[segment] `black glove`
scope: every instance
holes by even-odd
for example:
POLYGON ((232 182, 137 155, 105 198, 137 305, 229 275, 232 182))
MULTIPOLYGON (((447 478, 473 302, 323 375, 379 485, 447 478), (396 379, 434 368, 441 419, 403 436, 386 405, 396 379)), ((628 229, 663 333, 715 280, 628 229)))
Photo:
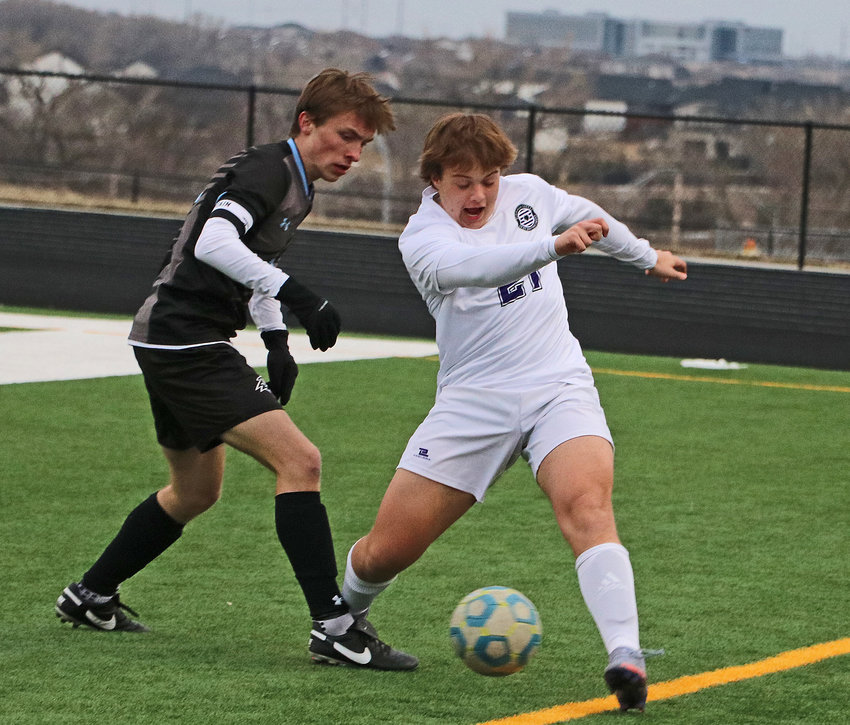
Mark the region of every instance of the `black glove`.
POLYGON ((261 332, 261 336, 268 351, 267 362, 270 390, 280 401, 283 406, 289 402, 298 372, 298 367, 288 348, 288 330, 270 330, 261 332))
POLYGON ((281 287, 275 298, 284 303, 295 315, 306 331, 313 349, 319 349, 324 351, 334 346, 341 327, 341 320, 339 314, 330 302, 321 298, 290 276, 281 287))

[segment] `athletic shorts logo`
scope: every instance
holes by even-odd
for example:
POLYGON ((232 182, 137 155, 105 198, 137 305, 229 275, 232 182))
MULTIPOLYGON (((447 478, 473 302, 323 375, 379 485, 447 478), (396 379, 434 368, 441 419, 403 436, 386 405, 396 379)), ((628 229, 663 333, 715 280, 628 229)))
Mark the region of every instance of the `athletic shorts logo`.
POLYGON ((258 376, 256 380, 255 392, 271 392, 271 391, 266 382, 262 377, 263 376, 258 376))
POLYGON ((515 217, 519 228, 525 231, 531 231, 537 227, 539 219, 532 207, 526 204, 519 204, 515 210, 515 217))
POLYGON ((419 447, 417 452, 415 456, 426 460, 430 460, 429 454, 429 450, 426 448, 419 447))

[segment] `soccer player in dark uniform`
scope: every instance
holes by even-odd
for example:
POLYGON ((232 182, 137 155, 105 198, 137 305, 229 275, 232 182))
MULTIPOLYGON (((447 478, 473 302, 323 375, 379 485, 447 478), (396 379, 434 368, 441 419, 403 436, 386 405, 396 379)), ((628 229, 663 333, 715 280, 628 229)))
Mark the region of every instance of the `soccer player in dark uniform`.
POLYGON ((384 644, 365 617, 354 618, 340 594, 332 538, 326 511, 320 500, 320 453, 282 408, 289 400, 298 369, 290 353, 283 304, 305 328, 313 348, 325 351, 336 343, 341 320, 333 305, 284 272, 277 264, 312 206, 315 180, 335 181, 347 173, 375 134, 395 129, 389 102, 377 94, 366 76, 327 68, 308 83, 298 100, 289 140, 251 148, 234 156, 219 169, 195 201, 149 295, 134 318, 129 338, 148 389, 157 437, 170 468, 170 483, 134 508, 111 543, 79 582, 70 583, 56 601, 56 614, 64 621, 104 631, 148 631, 148 627, 126 615, 118 594, 119 585, 155 559, 180 537, 185 524, 211 507, 221 495, 226 444, 250 455, 276 474, 275 520, 278 537, 306 598, 313 623, 308 649, 314 661, 383 669, 414 669, 419 661, 384 644), (251 368, 229 341, 246 325, 249 311, 268 349, 268 383, 251 368))

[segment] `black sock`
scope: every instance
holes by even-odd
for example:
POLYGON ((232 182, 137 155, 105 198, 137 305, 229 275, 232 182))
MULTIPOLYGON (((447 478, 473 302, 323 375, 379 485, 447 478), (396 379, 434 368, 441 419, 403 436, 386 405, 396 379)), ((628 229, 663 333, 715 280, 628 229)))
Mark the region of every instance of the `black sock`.
POLYGON ((159 504, 154 493, 134 509, 127 517, 120 530, 95 563, 84 575, 81 582, 88 590, 107 596, 113 594, 121 583, 138 572, 163 552, 180 537, 184 526, 170 517, 159 504))
POLYGON ((305 597, 313 619, 328 619, 345 613, 349 610, 343 601, 336 581, 337 569, 330 527, 325 507, 321 502, 319 492, 309 491, 300 491, 280 494, 275 497, 275 518, 277 534, 281 544, 288 557, 305 597))

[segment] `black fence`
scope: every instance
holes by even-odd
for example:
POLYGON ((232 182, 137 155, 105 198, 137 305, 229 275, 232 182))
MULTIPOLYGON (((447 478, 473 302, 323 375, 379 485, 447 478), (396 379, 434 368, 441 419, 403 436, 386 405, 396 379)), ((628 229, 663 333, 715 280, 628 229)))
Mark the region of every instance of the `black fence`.
MULTIPOLYGON (((591 253, 564 258, 558 265, 570 313, 571 328, 586 349, 795 365, 850 370, 850 275, 792 270, 767 270, 741 265, 692 262, 687 283, 664 285, 605 255, 591 253)), ((181 220, 108 214, 0 207, 0 304, 134 314, 147 296, 181 220)), ((342 314, 346 331, 434 338, 434 323, 406 271, 393 236, 365 235, 299 229, 294 246, 287 252, 287 270, 334 301, 342 314)))
MULTIPOLYGON (((417 206, 422 185, 414 173, 424 134, 437 117, 453 109, 479 110, 497 117, 521 151, 514 170, 532 171, 569 191, 595 200, 655 245, 695 256, 745 257, 807 265, 850 262, 850 125, 696 116, 668 116, 519 104, 504 105, 396 97, 392 100, 400 130, 371 144, 354 175, 318 189, 313 218, 400 226, 417 206)), ((123 199, 132 204, 146 201, 190 204, 219 162, 239 148, 286 137, 298 89, 180 82, 164 80, 0 69, 0 184, 60 189, 85 195, 123 199)))

